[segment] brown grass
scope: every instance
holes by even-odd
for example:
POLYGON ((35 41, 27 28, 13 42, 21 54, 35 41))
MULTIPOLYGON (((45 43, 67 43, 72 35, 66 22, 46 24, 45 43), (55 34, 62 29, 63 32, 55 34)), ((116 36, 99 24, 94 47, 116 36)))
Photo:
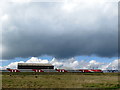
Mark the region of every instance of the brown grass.
POLYGON ((88 75, 84 74, 72 74, 68 75, 70 74, 54 75, 18 75, 10 74, 12 75, 3 74, 2 77, 2 87, 5 88, 84 88, 88 87, 89 88, 93 87, 100 88, 119 88, 118 79, 118 75, 116 74, 112 75, 114 74, 105 74, 107 75, 103 74, 92 75, 86 74, 88 75))

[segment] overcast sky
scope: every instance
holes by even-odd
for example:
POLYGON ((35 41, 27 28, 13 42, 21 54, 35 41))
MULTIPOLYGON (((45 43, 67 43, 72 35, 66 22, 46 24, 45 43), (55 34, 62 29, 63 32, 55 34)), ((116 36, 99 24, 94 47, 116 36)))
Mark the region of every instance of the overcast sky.
POLYGON ((76 3, 76 0, 63 0, 63 2, 31 2, 27 0, 29 2, 9 2, 7 3, 2 0, 0 4, 0 23, 2 26, 0 32, 2 29, 2 41, 0 47, 2 44, 2 49, 1 51, 2 55, 2 59, 5 60, 13 59, 17 57, 27 58, 28 57, 38 57, 42 55, 46 55, 54 57, 63 59, 64 58, 69 58, 77 56, 83 56, 81 55, 88 56, 95 55, 99 57, 117 57, 118 51, 118 21, 117 23, 118 17, 118 3, 116 2, 109 2, 109 0, 78 0, 76 3))

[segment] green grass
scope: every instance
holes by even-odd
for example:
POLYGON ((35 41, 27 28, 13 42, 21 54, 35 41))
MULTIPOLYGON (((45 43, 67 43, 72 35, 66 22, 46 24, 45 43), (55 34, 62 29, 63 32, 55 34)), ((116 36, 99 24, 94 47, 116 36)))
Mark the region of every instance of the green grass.
POLYGON ((28 72, 20 73, 22 72, 18 73, 10 73, 5 72, 3 73, 2 74, 2 87, 5 88, 119 88, 118 77, 118 73, 30 73, 32 72, 26 73, 28 72))

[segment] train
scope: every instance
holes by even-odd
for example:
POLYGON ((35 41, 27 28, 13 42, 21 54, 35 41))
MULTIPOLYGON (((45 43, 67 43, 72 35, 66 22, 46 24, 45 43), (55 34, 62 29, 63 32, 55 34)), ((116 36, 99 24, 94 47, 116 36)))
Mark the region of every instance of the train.
POLYGON ((87 73, 108 73, 106 72, 112 73, 119 72, 119 70, 108 70, 94 69, 79 69, 73 70, 59 69, 12 69, 8 68, 5 70, 0 70, 0 72, 74 72, 87 73))

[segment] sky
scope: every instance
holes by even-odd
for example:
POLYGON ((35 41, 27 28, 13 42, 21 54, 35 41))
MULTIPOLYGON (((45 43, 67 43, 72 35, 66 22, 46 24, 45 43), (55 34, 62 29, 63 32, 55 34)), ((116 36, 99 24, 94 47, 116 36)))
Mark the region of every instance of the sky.
POLYGON ((118 59, 118 4, 118 0, 60 0, 52 0, 48 1, 38 0, 32 1, 34 0, 8 0, 1 0, 0 7, 0 28, 2 40, 1 38, 0 43, 0 50, 1 58, 0 62, 2 63, 1 67, 7 67, 11 65, 12 68, 15 68, 16 63, 21 62, 26 62, 32 61, 37 63, 44 62, 51 63, 56 65, 56 67, 63 68, 69 68, 67 66, 71 66, 74 68, 80 68, 80 64, 84 68, 88 68, 89 65, 94 66, 93 64, 97 65, 100 64, 102 69, 106 67, 106 68, 115 66, 118 59), (86 62, 87 66, 84 65, 86 62), (62 65, 63 66, 59 66, 59 64, 62 65), (70 64, 73 63, 74 65, 70 64), (81 62, 84 61, 84 63, 81 62))

